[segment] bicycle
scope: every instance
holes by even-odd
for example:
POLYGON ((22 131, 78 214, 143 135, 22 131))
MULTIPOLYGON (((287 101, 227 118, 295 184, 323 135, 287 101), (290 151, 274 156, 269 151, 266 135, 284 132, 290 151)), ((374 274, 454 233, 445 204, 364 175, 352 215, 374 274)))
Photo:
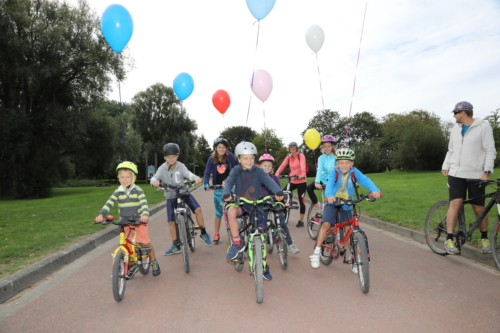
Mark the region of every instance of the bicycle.
MULTIPOLYGON (((298 206, 292 206, 298 204, 298 202, 294 201, 293 200, 293 194, 290 190, 290 179, 297 179, 300 177, 296 175, 292 176, 286 175, 279 175, 278 178, 283 179, 289 179, 289 181, 287 185, 283 191, 284 195, 284 197, 283 201, 285 205, 285 209, 286 209, 284 213, 285 217, 285 223, 288 223, 291 209, 298 209, 298 206)), ((300 199, 303 200, 303 198, 300 199)))
MULTIPOLYGON (((308 233, 311 239, 316 240, 319 232, 321 221, 323 214, 323 207, 318 208, 311 204, 308 209, 307 216, 307 227, 308 233)), ((325 201, 325 195, 324 197, 326 185, 323 184, 322 187, 321 194, 322 200, 318 202, 318 205, 322 205, 319 203, 325 201)))
MULTIPOLYGON (((494 192, 488 193, 468 200, 464 200, 459 212, 457 222, 457 227, 453 234, 456 240, 458 250, 461 251, 461 246, 472 239, 472 234, 492 208, 496 203, 498 212, 497 217, 491 232, 491 242, 493 257, 498 268, 500 269, 500 256, 499 249, 500 237, 498 234, 498 223, 500 215, 500 179, 493 180, 475 179, 469 179, 466 181, 475 183, 478 185, 486 186, 495 184, 497 186, 494 192), (469 229, 467 232, 467 227, 465 219, 464 205, 470 203, 479 198, 491 198, 479 216, 474 222, 469 224, 469 229)), ((433 252, 440 255, 448 255, 447 251, 443 248, 447 233, 446 216, 450 205, 450 201, 439 201, 431 207, 427 215, 425 223, 425 238, 428 245, 433 252)))
POLYGON ((324 265, 330 265, 332 261, 340 256, 344 257, 343 263, 347 264, 351 263, 357 267, 360 288, 363 293, 368 293, 370 288, 370 279, 369 272, 370 256, 367 236, 363 230, 359 227, 359 214, 357 213, 356 204, 362 201, 377 201, 370 195, 361 194, 359 199, 355 200, 349 200, 338 198, 334 204, 337 208, 337 215, 336 220, 340 222, 340 213, 342 204, 352 205, 352 211, 353 217, 347 221, 340 223, 333 223, 327 233, 321 249, 320 260, 324 265), (351 255, 350 260, 346 261, 345 258, 346 255, 344 246, 348 241, 351 245, 351 255), (344 236, 344 227, 350 227, 344 236))
POLYGON ((272 201, 265 204, 264 210, 267 214, 267 227, 265 232, 266 236, 266 240, 265 243, 267 247, 267 253, 272 254, 274 247, 274 243, 276 246, 281 266, 283 270, 286 270, 288 265, 287 259, 288 247, 286 239, 286 235, 283 229, 281 228, 280 223, 279 212, 286 210, 285 205, 281 201, 272 201))
POLYGON ((253 206, 249 214, 243 214, 241 218, 238 218, 239 230, 240 237, 244 242, 245 249, 233 260, 236 271, 241 271, 244 265, 244 260, 248 257, 250 274, 254 274, 256 297, 256 303, 263 303, 263 275, 267 265, 267 251, 266 251, 264 230, 257 229, 258 219, 257 206, 272 198, 268 196, 256 201, 251 201, 244 198, 233 197, 232 201, 226 203, 224 210, 224 214, 229 241, 227 253, 233 244, 227 216, 227 209, 232 206, 237 207, 242 207, 245 203, 253 206), (250 214, 254 217, 250 220, 250 214))
POLYGON ((160 182, 160 186, 164 187, 165 191, 173 191, 177 200, 177 207, 174 211, 174 215, 177 239, 174 243, 181 248, 181 252, 183 257, 184 269, 186 273, 189 273, 190 269, 188 246, 191 252, 195 252, 195 235, 197 234, 195 230, 200 229, 199 226, 196 226, 192 218, 190 209, 186 207, 185 200, 191 195, 187 188, 191 186, 196 182, 184 180, 183 185, 178 186, 164 185, 160 182))
POLYGON ((131 266, 135 263, 138 265, 140 273, 144 275, 148 274, 150 267, 150 260, 149 253, 151 250, 151 246, 144 246, 134 240, 136 235, 134 225, 138 225, 142 223, 146 224, 146 222, 141 222, 134 219, 130 219, 126 222, 115 222, 113 216, 108 216, 105 221, 99 222, 94 222, 94 224, 100 224, 104 225, 109 224, 113 224, 120 227, 119 244, 112 255, 113 256, 112 275, 112 290, 115 301, 120 302, 124 296, 128 271, 131 266), (132 240, 125 236, 124 226, 129 226, 133 235, 132 240))

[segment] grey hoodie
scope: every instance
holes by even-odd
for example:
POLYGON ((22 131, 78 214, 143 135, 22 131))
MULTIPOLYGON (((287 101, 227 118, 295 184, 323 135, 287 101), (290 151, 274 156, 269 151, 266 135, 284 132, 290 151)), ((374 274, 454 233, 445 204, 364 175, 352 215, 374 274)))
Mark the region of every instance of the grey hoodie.
MULTIPOLYGON (((151 178, 150 182, 152 185, 154 181, 161 181, 164 185, 168 185, 175 186, 183 185, 183 181, 186 177, 190 180, 194 180, 200 178, 189 171, 185 165, 177 160, 174 171, 169 171, 167 163, 163 163, 158 169, 154 176, 151 178)), ((172 191, 166 189, 164 194, 167 199, 175 198, 175 193, 172 191)))

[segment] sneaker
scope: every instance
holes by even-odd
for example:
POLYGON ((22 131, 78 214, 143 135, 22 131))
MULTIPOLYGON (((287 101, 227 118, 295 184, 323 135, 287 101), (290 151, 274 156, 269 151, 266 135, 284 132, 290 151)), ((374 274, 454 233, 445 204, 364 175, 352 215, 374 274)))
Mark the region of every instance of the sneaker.
POLYGON ((155 260, 151 262, 152 271, 152 275, 155 276, 157 276, 161 274, 161 270, 159 265, 158 260, 155 260))
POLYGON ((446 253, 453 254, 458 254, 461 252, 456 248, 457 243, 452 240, 448 239, 449 240, 446 240, 444 244, 444 249, 448 252, 446 253))
POLYGON ((126 280, 128 280, 132 279, 139 269, 138 265, 134 263, 131 267, 129 267, 128 273, 126 277, 126 280))
POLYGON ((492 250, 490 242, 488 239, 481 239, 482 247, 482 252, 483 254, 492 253, 492 250))
POLYGON ((351 268, 352 272, 356 274, 358 274, 358 269, 357 265, 353 264, 352 263, 351 268))
POLYGON ((170 255, 174 254, 181 253, 180 251, 180 247, 179 247, 176 245, 172 245, 172 247, 166 251, 165 250, 164 255, 170 255))
POLYGON ((288 248, 287 246, 289 252, 293 253, 291 254, 296 254, 300 252, 298 248, 293 244, 289 245, 288 244, 288 248))
POLYGON ((202 241, 203 241, 206 246, 212 246, 213 244, 211 240, 210 241, 210 236, 207 232, 206 234, 201 234, 200 237, 202 241))
POLYGON ((297 227, 304 227, 304 222, 299 220, 296 226, 297 227))
POLYGON ((213 240, 213 244, 216 245, 218 245, 220 240, 220 235, 218 234, 214 234, 213 240))
POLYGON ((311 267, 315 269, 319 268, 320 264, 319 258, 319 254, 314 254, 310 256, 311 266, 311 267))
POLYGON ((266 280, 272 280, 272 275, 270 273, 270 269, 269 265, 266 265, 266 270, 264 271, 263 278, 266 280))
POLYGON ((237 257, 240 252, 244 251, 245 247, 243 241, 241 241, 241 245, 232 244, 232 245, 228 252, 226 256, 226 259, 231 260, 235 259, 237 257))

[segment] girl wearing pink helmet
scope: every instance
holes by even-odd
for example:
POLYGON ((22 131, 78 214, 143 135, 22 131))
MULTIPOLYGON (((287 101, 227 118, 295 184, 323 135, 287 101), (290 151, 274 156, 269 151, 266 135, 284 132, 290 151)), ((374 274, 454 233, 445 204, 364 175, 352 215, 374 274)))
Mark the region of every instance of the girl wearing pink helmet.
POLYGON ((321 209, 320 205, 314 191, 316 189, 322 190, 324 185, 325 187, 328 180, 328 176, 333 168, 336 166, 336 159, 335 155, 336 151, 334 144, 335 140, 333 136, 329 135, 325 135, 321 141, 321 145, 323 153, 318 159, 317 173, 315 181, 312 182, 307 185, 307 192, 311 201, 311 204, 315 206, 316 208, 321 209))

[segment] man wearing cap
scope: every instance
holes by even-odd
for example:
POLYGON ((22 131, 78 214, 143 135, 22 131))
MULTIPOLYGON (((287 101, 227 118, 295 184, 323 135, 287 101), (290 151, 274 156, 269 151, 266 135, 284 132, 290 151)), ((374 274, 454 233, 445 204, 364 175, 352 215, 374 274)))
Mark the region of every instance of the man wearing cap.
MULTIPOLYGON (((442 168, 442 174, 448 178, 450 205, 446 218, 447 226, 447 237, 445 243, 445 250, 451 254, 458 254, 457 244, 453 240, 453 234, 457 221, 459 212, 468 191, 469 199, 485 194, 485 187, 478 187, 473 183, 467 183, 467 179, 488 179, 493 170, 496 152, 492 129, 488 122, 479 118, 473 118, 473 107, 471 103, 463 101, 456 104, 452 112, 457 124, 451 130, 448 150, 442 168)), ((488 218, 486 215, 479 227, 481 233, 482 253, 491 253, 491 246, 487 236, 488 226, 488 218)), ((481 198, 472 202, 472 207, 477 218, 484 209, 485 199, 481 198)))

